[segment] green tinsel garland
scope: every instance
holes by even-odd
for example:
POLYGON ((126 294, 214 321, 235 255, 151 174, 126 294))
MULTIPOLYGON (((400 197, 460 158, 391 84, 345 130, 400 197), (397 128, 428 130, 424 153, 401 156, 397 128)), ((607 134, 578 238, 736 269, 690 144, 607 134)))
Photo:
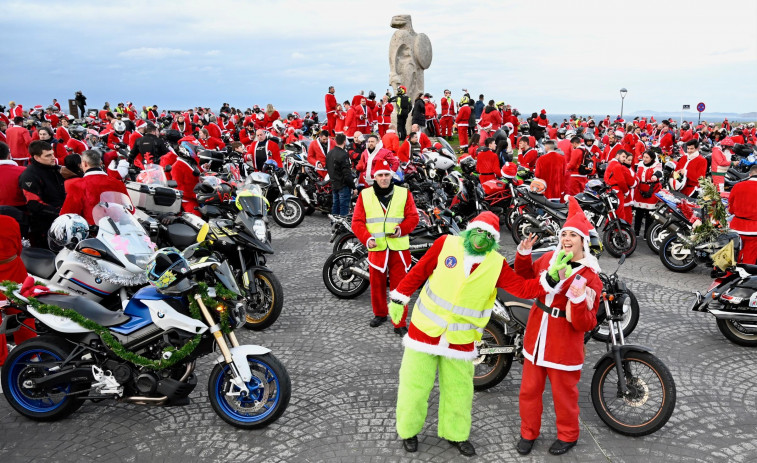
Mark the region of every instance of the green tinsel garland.
MULTIPOLYGON (((153 360, 139 355, 127 350, 110 332, 108 328, 102 326, 71 309, 64 309, 56 306, 40 303, 36 298, 30 297, 27 303, 40 313, 68 318, 84 328, 95 332, 117 357, 148 369, 159 370, 168 368, 176 364, 191 354, 200 343, 203 334, 197 334, 181 348, 168 347, 163 353, 171 352, 171 356, 167 359, 163 359, 162 353, 159 360, 153 360)), ((0 284, 6 288, 2 293, 10 300, 19 305, 25 303, 14 296, 13 292, 18 290, 18 284, 11 281, 5 281, 0 284)), ((204 303, 209 309, 215 307, 216 301, 208 296, 208 288, 206 284, 199 283, 199 292, 204 303)), ((221 314, 221 328, 225 334, 231 331, 228 310, 223 310, 221 314)), ((235 299, 235 294, 220 285, 216 289, 218 297, 224 300, 235 299)), ((198 303, 195 299, 190 299, 190 312, 193 318, 200 320, 202 319, 198 303)))
POLYGON ((702 208, 702 217, 701 224, 696 227, 692 230, 692 236, 695 243, 700 243, 716 239, 719 235, 728 232, 727 217, 727 212, 720 195, 718 189, 710 179, 702 176, 699 180, 701 191, 697 204, 702 208))
MULTIPOLYGON (((215 286, 216 295, 215 299, 209 297, 208 292, 208 285, 203 282, 199 282, 198 287, 203 303, 208 310, 214 310, 219 301, 224 302, 226 306, 225 310, 220 311, 220 320, 221 330, 225 335, 232 331, 230 323, 228 307, 229 301, 233 302, 237 297, 236 294, 229 290, 220 283, 215 286)), ((192 317, 196 319, 202 319, 200 308, 198 302, 193 298, 189 298, 189 307, 192 317)))

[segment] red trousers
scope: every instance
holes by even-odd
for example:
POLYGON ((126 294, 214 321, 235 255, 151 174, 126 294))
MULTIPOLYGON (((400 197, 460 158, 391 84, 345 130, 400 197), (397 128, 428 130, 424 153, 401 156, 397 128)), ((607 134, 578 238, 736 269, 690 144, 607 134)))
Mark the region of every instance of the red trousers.
MULTIPOLYGON (((33 338, 37 336, 34 332, 28 329, 21 327, 12 334, 15 344, 17 345, 21 344, 25 340, 33 338)), ((4 334, 0 336, 0 366, 3 365, 8 355, 6 336, 4 334)), ((3 310, 6 315, 21 313, 19 310, 7 307, 3 310)), ((23 324, 33 329, 35 328, 34 319, 30 318, 23 322, 23 324)), ((2 316, 0 316, 0 323, 2 320, 2 316)))
POLYGON ((440 135, 446 137, 451 137, 453 132, 454 116, 445 116, 440 119, 440 128, 441 132, 440 135))
POLYGON ((556 416, 557 438, 566 442, 573 442, 578 440, 579 434, 579 408, 578 401, 579 395, 577 385, 580 378, 581 371, 567 371, 537 366, 530 361, 524 359, 519 400, 519 406, 521 421, 521 436, 525 439, 532 440, 537 438, 540 433, 542 410, 542 398, 545 387, 546 378, 549 377, 556 416))
MULTIPOLYGON (((384 317, 388 316, 387 286, 387 274, 376 269, 370 265, 370 279, 371 301, 374 315, 378 317, 384 317)), ((389 256, 388 261, 388 271, 389 287, 393 291, 407 274, 399 252, 391 251, 387 251, 389 256)), ((406 305, 401 321, 394 327, 405 327, 408 310, 408 306, 406 305)))
POLYGON ((757 263, 757 236, 753 235, 745 235, 739 234, 742 241, 742 248, 739 254, 738 259, 739 263, 753 264, 757 263))
POLYGON ((568 180, 566 191, 566 194, 573 196, 583 192, 588 181, 587 177, 578 177, 571 175, 568 180))
POLYGON ((336 120, 337 118, 335 111, 334 113, 328 113, 327 116, 327 123, 325 129, 329 131, 329 132, 332 136, 336 136, 335 135, 336 120))
POLYGON ((458 125, 459 144, 460 148, 467 148, 469 143, 468 134, 468 126, 462 126, 458 125))
POLYGON ((378 132, 380 137, 383 138, 388 128, 388 124, 384 124, 380 123, 378 125, 378 132))

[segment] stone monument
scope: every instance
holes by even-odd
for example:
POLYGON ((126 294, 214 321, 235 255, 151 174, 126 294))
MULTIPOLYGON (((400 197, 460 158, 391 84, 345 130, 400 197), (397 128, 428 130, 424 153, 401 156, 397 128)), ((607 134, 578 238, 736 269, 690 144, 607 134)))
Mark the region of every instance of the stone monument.
MULTIPOLYGON (((424 92, 424 70, 429 68, 432 60, 432 49, 430 39, 423 33, 418 34, 413 29, 410 15, 394 15, 391 21, 391 27, 397 30, 390 39, 389 54, 390 70, 389 83, 396 95, 399 84, 407 87, 407 95, 411 98, 411 105, 419 93, 424 92)), ((411 117, 407 118, 407 133, 409 133, 411 124, 411 117)), ((396 108, 392 115, 392 122, 396 124, 396 108)))

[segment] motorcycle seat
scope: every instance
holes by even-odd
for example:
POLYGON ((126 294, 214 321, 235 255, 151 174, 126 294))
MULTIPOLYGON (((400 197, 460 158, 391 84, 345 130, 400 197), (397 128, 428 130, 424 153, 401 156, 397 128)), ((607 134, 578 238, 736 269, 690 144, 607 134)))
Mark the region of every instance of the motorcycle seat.
POLYGON ((108 327, 122 324, 130 320, 130 317, 120 311, 112 311, 94 301, 81 296, 52 293, 50 294, 40 295, 37 299, 42 303, 73 310, 83 316, 103 326, 108 327))
POLYGON ((560 203, 549 200, 541 194, 537 194, 529 192, 529 197, 540 204, 550 209, 555 210, 560 210, 567 209, 568 205, 565 203, 560 203))
POLYGON ((55 263, 56 254, 47 249, 37 248, 23 248, 21 254, 21 258, 28 272, 33 275, 45 279, 49 279, 54 275, 56 270, 55 263))
POLYGON ((752 275, 757 275, 757 265, 749 264, 744 264, 740 263, 736 266, 743 269, 747 272, 752 275))

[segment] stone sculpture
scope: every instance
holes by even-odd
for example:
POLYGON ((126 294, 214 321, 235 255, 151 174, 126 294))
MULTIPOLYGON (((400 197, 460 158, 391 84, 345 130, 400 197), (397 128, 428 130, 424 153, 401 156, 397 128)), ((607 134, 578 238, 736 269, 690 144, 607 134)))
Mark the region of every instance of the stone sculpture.
MULTIPOLYGON (((396 95, 398 85, 404 85, 407 89, 407 94, 413 103, 419 93, 424 92, 424 70, 429 68, 432 60, 432 49, 430 39, 423 33, 418 34, 413 29, 410 15, 394 15, 391 21, 391 27, 397 29, 390 40, 389 55, 390 68, 389 83, 396 95)), ((411 118, 407 119, 407 132, 409 132, 411 118)), ((396 110, 392 116, 392 121, 396 124, 396 110)))

